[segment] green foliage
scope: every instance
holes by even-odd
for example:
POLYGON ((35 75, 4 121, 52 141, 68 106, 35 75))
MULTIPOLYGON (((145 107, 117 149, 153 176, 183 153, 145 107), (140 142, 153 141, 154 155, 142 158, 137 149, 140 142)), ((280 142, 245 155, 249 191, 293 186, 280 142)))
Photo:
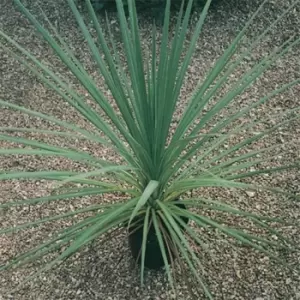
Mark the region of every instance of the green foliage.
POLYGON ((175 249, 180 258, 194 277, 209 299, 213 298, 201 275, 201 259, 193 250, 192 243, 209 252, 196 229, 181 221, 181 216, 192 220, 196 226, 217 231, 244 244, 264 253, 278 262, 282 263, 273 250, 279 248, 294 249, 289 240, 283 237, 271 226, 275 222, 281 224, 282 220, 243 211, 215 199, 200 197, 187 198, 186 192, 207 187, 271 191, 279 195, 292 196, 286 190, 248 183, 243 180, 264 173, 270 173, 299 167, 299 162, 275 168, 248 171, 252 167, 265 160, 257 159, 257 155, 271 149, 250 150, 248 146, 271 134, 278 128, 299 117, 299 106, 280 114, 288 116, 295 115, 258 134, 251 134, 225 150, 221 147, 233 134, 252 129, 263 120, 255 120, 249 123, 237 125, 229 132, 223 132, 225 128, 246 115, 253 109, 265 103, 275 96, 300 83, 300 79, 294 79, 237 111, 229 109, 229 116, 225 119, 218 118, 212 129, 208 126, 210 121, 217 116, 279 59, 300 42, 299 38, 292 37, 271 52, 244 74, 216 103, 206 110, 212 99, 228 80, 233 72, 263 39, 275 23, 280 21, 293 6, 286 11, 243 52, 232 60, 247 30, 263 7, 263 3, 215 64, 204 80, 191 97, 179 122, 170 136, 170 130, 183 82, 211 2, 207 1, 186 50, 183 49, 193 2, 189 1, 185 10, 181 8, 175 29, 174 38, 170 40, 169 33, 170 1, 167 1, 161 43, 157 45, 155 26, 152 32, 151 60, 144 56, 140 40, 136 9, 133 1, 128 0, 129 22, 125 16, 122 0, 117 0, 118 13, 128 72, 120 66, 120 55, 112 37, 108 44, 91 4, 87 1, 88 11, 97 34, 97 44, 92 37, 73 1, 67 0, 98 67, 114 99, 114 104, 109 101, 60 36, 53 37, 18 0, 13 0, 77 79, 106 117, 100 116, 68 82, 63 75, 53 70, 2 31, 0 36, 16 50, 12 51, 2 45, 14 58, 22 63, 44 83, 81 114, 82 118, 90 122, 96 130, 92 133, 78 126, 0 99, 0 105, 53 123, 65 128, 65 132, 49 131, 31 128, 1 128, 0 139, 26 146, 0 150, 0 155, 28 155, 59 156, 90 165, 90 171, 85 173, 66 171, 24 171, 0 173, 0 180, 19 179, 45 179, 57 182, 61 188, 56 194, 14 202, 8 201, 0 205, 0 209, 6 209, 14 206, 31 205, 71 198, 110 193, 124 193, 124 201, 108 204, 101 204, 59 215, 38 220, 15 227, 1 229, 0 234, 6 234, 54 220, 60 220, 88 211, 95 214, 59 232, 43 243, 1 266, 0 271, 26 264, 60 249, 60 255, 32 276, 36 276, 61 262, 92 241, 119 226, 127 226, 137 217, 143 220, 143 240, 141 252, 141 282, 143 283, 145 251, 147 246, 148 224, 153 224, 166 266, 166 272, 172 287, 176 284, 166 256, 169 247, 175 249), (8 133, 17 131, 24 132, 35 132, 84 139, 95 142, 117 152, 125 163, 120 165, 83 152, 14 136, 8 133), (202 209, 243 217, 258 228, 266 231, 268 236, 262 236, 228 225, 221 220, 201 214, 202 209), (176 198, 180 202, 195 210, 185 210, 174 204, 176 198), (248 149, 244 155, 238 155, 238 150, 248 149), (278 240, 274 241, 271 236, 278 235, 278 240), (163 228, 167 228, 169 235, 165 234, 163 228), (119 115, 114 108, 118 107, 119 115))

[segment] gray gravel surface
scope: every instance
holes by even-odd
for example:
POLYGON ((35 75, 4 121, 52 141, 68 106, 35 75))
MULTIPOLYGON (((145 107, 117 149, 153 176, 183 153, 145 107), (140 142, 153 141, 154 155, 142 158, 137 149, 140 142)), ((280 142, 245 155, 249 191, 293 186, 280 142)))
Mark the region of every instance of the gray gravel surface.
MULTIPOLYGON (((63 299, 68 300, 83 299, 87 300, 100 299, 115 300, 136 299, 174 299, 163 272, 147 272, 145 287, 139 287, 139 275, 129 254, 125 232, 121 232, 109 241, 97 241, 55 269, 30 282, 19 291, 11 293, 12 289, 27 276, 35 272, 42 262, 0 274, 0 299, 33 300, 63 299)), ((240 299, 253 300, 300 300, 300 275, 295 271, 287 271, 276 265, 266 257, 246 247, 232 247, 223 236, 212 234, 204 236, 214 257, 204 257, 205 277, 216 300, 240 299)), ((184 85, 174 123, 179 119, 185 103, 195 87, 258 6, 260 0, 223 0, 211 10, 184 85)), ((47 89, 24 68, 15 61, 0 47, 0 98, 21 105, 50 114, 92 130, 91 126, 57 96, 47 89)), ((25 18, 15 9, 10 0, 0 0, 0 28, 43 61, 48 63, 65 76, 69 76, 71 84, 82 93, 82 89, 34 31, 25 18)), ((44 22, 40 6, 92 75, 98 74, 83 38, 64 0, 27 0, 23 2, 44 22)), ((284 216, 296 220, 300 219, 300 206, 283 197, 277 197, 267 192, 243 192, 206 189, 200 193, 232 204, 248 211, 276 216, 284 216)), ((300 46, 294 48, 250 88, 234 102, 230 109, 238 109, 259 98, 275 87, 300 77, 300 46)), ((27 207, 19 207, 6 211, 0 211, 0 227, 5 227, 78 208, 101 201, 118 201, 118 194, 105 197, 88 197, 78 200, 27 207)), ((230 82, 219 94, 225 93, 243 72, 278 45, 294 34, 299 34, 300 24, 300 8, 299 3, 284 19, 276 25, 263 41, 254 49, 253 53, 233 75, 230 82)), ((264 166, 270 167, 300 159, 300 125, 298 120, 278 129, 277 133, 248 148, 253 149, 279 144, 276 148, 265 154, 273 159, 267 161, 264 166)), ((58 230, 79 220, 79 216, 72 220, 48 223, 42 226, 11 235, 0 236, 0 262, 5 260, 35 245, 58 230)), ((0 170, 34 170, 57 169, 86 170, 86 166, 76 164, 64 159, 18 156, 0 157, 0 170)), ((241 121, 246 122, 254 118, 267 118, 267 122, 258 126, 258 131, 278 122, 277 113, 300 105, 300 86, 298 85, 255 110, 241 121)), ((41 196, 51 192, 52 184, 46 181, 4 181, 0 183, 0 202, 41 196)), ((248 43, 256 36, 293 1, 270 0, 247 34, 248 43)), ((10 126, 60 129, 52 124, 1 107, 0 112, 0 127, 10 126)), ((119 160, 118 156, 100 146, 78 140, 72 141, 36 134, 24 134, 57 145, 75 147, 114 161, 119 160)), ((294 170, 268 176, 260 176, 254 180, 258 183, 285 188, 296 194, 300 193, 300 171, 294 170)), ((141 22, 142 41, 146 50, 150 40, 151 22, 145 17, 141 22)), ((191 288, 185 284, 182 273, 178 285, 178 299, 192 299, 188 292, 191 288)), ((280 229, 291 239, 300 244, 300 230, 291 226, 280 229)), ((280 254, 293 265, 300 265, 300 252, 290 255, 280 254)), ((110 14, 110 19, 116 39, 120 38, 114 14, 110 14)), ((98 78, 99 87, 111 98, 104 86, 102 79, 98 78)), ((0 140, 0 148, 12 147, 9 143, 0 140)), ((243 221, 228 217, 232 224, 243 221)), ((227 109, 221 117, 226 118, 227 109)), ((237 142, 235 138, 228 143, 237 142)), ((87 14, 82 6, 82 13, 87 14)))

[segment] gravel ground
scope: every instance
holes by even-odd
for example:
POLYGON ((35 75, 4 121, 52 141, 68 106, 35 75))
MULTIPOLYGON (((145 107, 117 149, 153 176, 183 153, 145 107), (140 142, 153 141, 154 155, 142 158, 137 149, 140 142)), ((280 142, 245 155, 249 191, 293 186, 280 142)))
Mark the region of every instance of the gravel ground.
MULTIPOLYGON (((13 271, 2 273, 0 279, 0 299, 42 299, 92 299, 165 299, 172 298, 165 276, 160 272, 147 272, 146 287, 140 288, 138 274, 130 257, 125 232, 121 232, 109 241, 97 241, 57 268, 32 281, 17 292, 10 292, 20 281, 36 270, 41 262, 13 271)), ((205 237, 214 257, 205 257, 206 279, 216 299, 279 300, 300 300, 300 276, 297 272, 283 270, 266 257, 246 247, 232 248, 223 237, 212 234, 205 237)), ((229 0, 220 2, 211 10, 186 80, 182 93, 177 115, 178 120, 185 102, 198 82, 230 42, 244 23, 257 8, 260 1, 229 0)), ((0 48, 0 98, 53 115, 92 130, 89 125, 52 92, 47 89, 0 48)), ((284 198, 265 193, 242 192, 208 189, 201 192, 249 211, 276 216, 285 216, 295 220, 300 218, 300 206, 284 198)), ((26 4, 43 20, 39 6, 56 26, 91 74, 96 75, 96 71, 79 30, 64 0, 46 1, 26 0, 26 4)), ((67 72, 42 41, 34 34, 34 30, 13 6, 10 0, 0 0, 0 28, 31 51, 40 59, 49 63, 66 76, 67 72)), ((249 89, 237 99, 232 107, 238 109, 259 98, 275 87, 300 76, 300 51, 299 46, 291 51, 249 89)), ((276 166, 281 162, 288 163, 300 158, 300 122, 296 121, 280 129, 273 135, 254 145, 252 149, 278 144, 276 149, 265 154, 273 159, 264 166, 276 166)), ((0 227, 6 227, 99 202, 99 197, 88 197, 69 202, 17 208, 0 212, 0 227)), ((8 236, 0 236, 0 262, 5 260, 35 245, 56 231, 76 221, 72 220, 55 222, 8 236)), ((268 34, 266 40, 256 47, 246 63, 232 76, 232 83, 248 68, 293 34, 299 33, 300 23, 300 7, 298 4, 293 11, 268 34)), ((19 156, 0 158, 0 170, 29 170, 56 169, 86 170, 86 166, 76 164, 64 159, 19 156)), ((246 122, 254 118, 269 118, 258 130, 277 123, 276 113, 299 106, 300 89, 298 85, 251 113, 242 121, 246 122)), ((35 197, 48 194, 51 190, 51 183, 43 181, 1 181, 0 202, 35 197)), ((255 22, 247 34, 249 40, 258 34, 293 1, 269 0, 263 13, 255 22)), ((0 127, 10 126, 60 129, 51 124, 2 108, 0 112, 0 127)), ((285 188, 296 194, 300 192, 300 181, 299 170, 255 178, 255 182, 285 188)), ((114 161, 119 158, 100 146, 80 141, 71 141, 34 134, 25 134, 25 136, 48 141, 56 145, 75 147, 114 161)), ((146 50, 151 30, 149 19, 144 18, 141 24, 141 36, 146 50)), ((191 299, 185 282, 179 276, 178 299, 191 299)), ((289 227, 281 230, 291 239, 300 244, 300 232, 297 228, 289 227)), ((284 258, 294 265, 299 265, 300 252, 284 258)), ((118 201, 118 195, 112 195, 100 201, 118 201)), ((9 143, 0 140, 0 148, 11 147, 9 143)), ((80 91, 80 86, 71 78, 71 83, 80 91)), ((114 27, 114 35, 119 38, 118 28, 114 27)), ((115 25, 113 13, 110 20, 115 25)), ((228 84, 220 94, 229 89, 228 84)), ((238 220, 228 217, 233 223, 238 220)), ((99 87, 104 83, 99 79, 99 87)), ((226 117, 227 110, 221 117, 226 117)), ((112 97, 107 91, 107 97, 112 97)))

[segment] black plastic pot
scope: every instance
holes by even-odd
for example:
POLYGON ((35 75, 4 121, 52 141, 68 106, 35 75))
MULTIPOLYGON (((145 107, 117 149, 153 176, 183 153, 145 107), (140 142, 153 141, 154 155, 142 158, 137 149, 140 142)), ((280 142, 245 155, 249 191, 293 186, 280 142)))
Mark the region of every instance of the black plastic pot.
MULTIPOLYGON (((153 224, 151 224, 147 237, 147 244, 145 256, 145 267, 151 269, 155 269, 157 270, 164 266, 164 262, 158 240, 156 234, 155 229, 153 224)), ((129 245, 132 255, 135 261, 139 264, 141 263, 141 251, 143 236, 143 225, 144 219, 142 218, 139 220, 137 219, 133 221, 133 225, 129 229, 128 235, 129 245)), ((168 261, 170 264, 171 260, 170 253, 174 261, 176 255, 170 251, 166 251, 168 261)), ((182 209, 186 209, 186 206, 182 204, 175 204, 182 209)), ((181 217, 182 221, 183 221, 187 224, 189 220, 185 217, 181 217)), ((165 230, 166 234, 169 234, 169 232, 165 225, 163 225, 165 230)), ((182 229, 182 226, 177 223, 182 229)))

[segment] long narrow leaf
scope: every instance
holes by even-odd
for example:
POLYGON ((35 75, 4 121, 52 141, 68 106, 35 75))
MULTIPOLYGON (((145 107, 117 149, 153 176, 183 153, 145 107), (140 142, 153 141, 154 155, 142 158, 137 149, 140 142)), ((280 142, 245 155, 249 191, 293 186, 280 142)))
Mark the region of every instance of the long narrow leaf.
POLYGON ((157 188, 159 184, 159 182, 153 180, 149 182, 140 198, 137 203, 131 215, 128 225, 129 226, 131 222, 135 217, 139 211, 146 203, 157 188))

